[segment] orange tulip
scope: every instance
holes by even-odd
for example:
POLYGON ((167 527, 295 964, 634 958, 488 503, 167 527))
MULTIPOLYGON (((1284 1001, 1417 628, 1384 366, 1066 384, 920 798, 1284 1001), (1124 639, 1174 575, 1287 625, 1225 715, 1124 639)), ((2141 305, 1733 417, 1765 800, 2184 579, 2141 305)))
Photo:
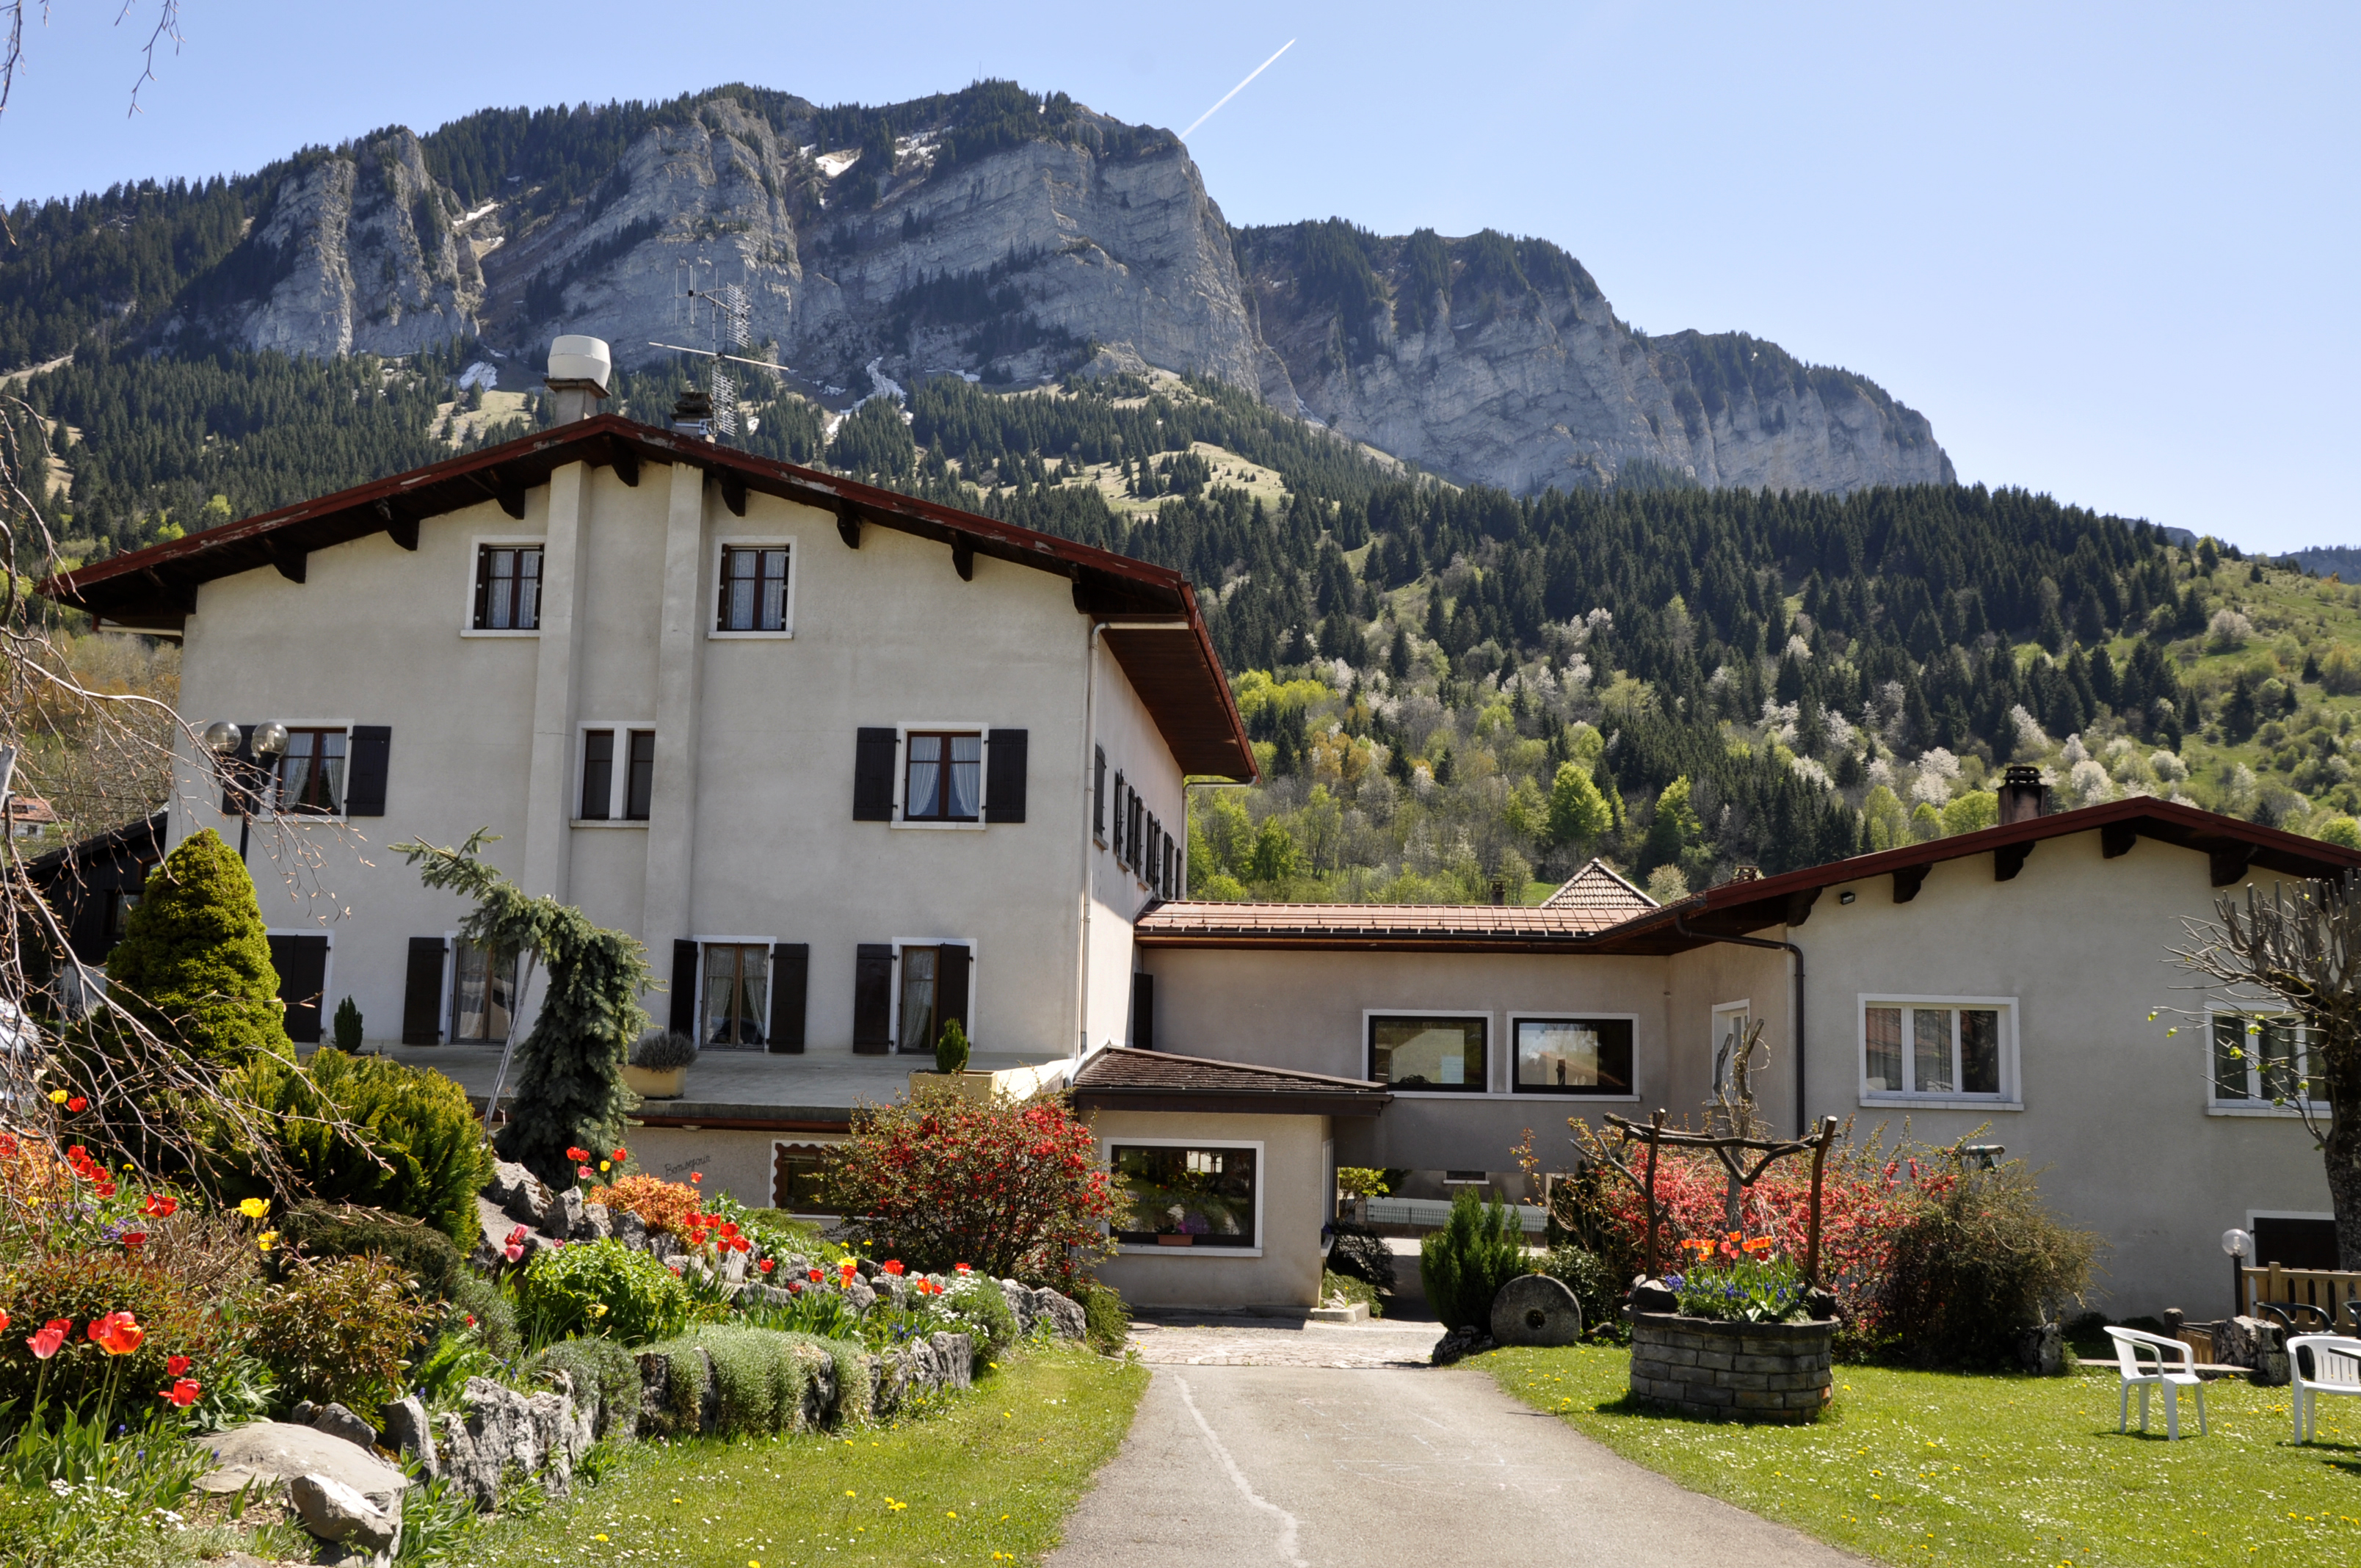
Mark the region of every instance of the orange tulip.
POLYGON ((110 1355, 126 1355, 135 1352, 145 1336, 146 1331, 137 1324, 133 1312, 123 1310, 109 1314, 91 1323, 88 1329, 88 1337, 110 1355))

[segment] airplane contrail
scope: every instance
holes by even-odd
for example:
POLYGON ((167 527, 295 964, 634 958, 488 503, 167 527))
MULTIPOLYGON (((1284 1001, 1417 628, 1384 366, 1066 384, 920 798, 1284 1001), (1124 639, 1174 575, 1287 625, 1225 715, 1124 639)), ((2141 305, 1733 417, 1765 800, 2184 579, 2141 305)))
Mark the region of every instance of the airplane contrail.
POLYGON ((1290 38, 1288 42, 1250 73, 1194 121, 1180 136, 1184 140, 1286 52, 1298 40, 1290 38))

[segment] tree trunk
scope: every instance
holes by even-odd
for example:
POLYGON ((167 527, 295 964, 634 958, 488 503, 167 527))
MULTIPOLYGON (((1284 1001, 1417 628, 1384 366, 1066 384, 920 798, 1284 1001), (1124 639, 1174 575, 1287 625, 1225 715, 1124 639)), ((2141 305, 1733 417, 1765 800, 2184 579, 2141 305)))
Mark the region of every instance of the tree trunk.
POLYGON ((2330 1083, 2331 1122, 2323 1151, 2327 1180, 2335 1221, 2339 1268, 2361 1271, 2361 1074, 2347 1072, 2334 1075, 2330 1083))

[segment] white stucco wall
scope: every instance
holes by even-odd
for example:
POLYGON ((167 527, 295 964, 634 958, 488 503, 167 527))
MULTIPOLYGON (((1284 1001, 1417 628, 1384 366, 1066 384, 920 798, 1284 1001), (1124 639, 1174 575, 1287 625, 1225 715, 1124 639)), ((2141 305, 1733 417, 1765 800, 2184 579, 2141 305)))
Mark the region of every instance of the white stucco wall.
MULTIPOLYGON (((830 514, 756 494, 738 519, 692 468, 647 464, 635 488, 606 468, 566 467, 530 492, 522 523, 489 504, 423 521, 414 554, 377 534, 313 554, 302 586, 265 568, 204 585, 185 637, 181 712, 198 728, 215 718, 392 727, 386 817, 256 825, 253 864, 270 926, 330 930, 335 960, 328 1005, 351 993, 376 1038, 400 1034, 408 938, 449 932, 464 913, 456 898, 425 893, 388 843, 418 836, 445 845, 489 827, 494 865, 646 940, 658 979, 668 978, 675 938, 721 937, 809 943, 808 1051, 850 1049, 857 943, 943 940, 972 944, 972 1031, 979 1050, 1062 1056, 1077 1047, 1085 874, 1096 896, 1089 1038, 1122 1040, 1129 1004, 1130 924, 1146 893, 1091 841, 1085 677, 1091 620, 1075 611, 1067 577, 978 555, 963 582, 944 545, 872 525, 847 549, 830 514), (851 820, 857 729, 937 725, 1028 731, 1027 821, 939 829, 851 820), (655 725, 658 761, 653 820, 626 826, 576 824, 581 725, 655 725), (792 636, 711 636, 721 543, 791 543, 792 636), (542 634, 466 636, 479 541, 548 539, 542 634)), ((1181 819, 1180 773, 1115 660, 1101 652, 1089 699, 1110 754, 1169 823, 1181 819)), ((209 825, 237 839, 208 769, 192 765, 172 838, 209 825)))
POLYGON ((1330 1215, 1334 1177, 1325 1154, 1330 1118, 1312 1115, 1208 1114, 1100 1111, 1089 1117, 1104 1161, 1113 1145, 1133 1142, 1194 1142, 1259 1145, 1260 1245, 1253 1256, 1213 1247, 1129 1248, 1098 1264, 1097 1273, 1134 1307, 1318 1306, 1323 1257, 1320 1234, 1330 1215))

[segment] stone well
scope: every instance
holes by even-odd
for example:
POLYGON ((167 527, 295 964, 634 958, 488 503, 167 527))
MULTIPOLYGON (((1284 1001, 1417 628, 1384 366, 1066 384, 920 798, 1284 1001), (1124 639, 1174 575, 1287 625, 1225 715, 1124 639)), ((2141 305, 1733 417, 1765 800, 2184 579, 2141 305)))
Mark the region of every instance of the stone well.
POLYGON ((1831 1398, 1830 1352, 1835 1320, 1770 1324, 1732 1322, 1664 1312, 1633 1312, 1630 1390, 1634 1397, 1685 1414, 1723 1419, 1795 1422, 1815 1420, 1831 1398))

